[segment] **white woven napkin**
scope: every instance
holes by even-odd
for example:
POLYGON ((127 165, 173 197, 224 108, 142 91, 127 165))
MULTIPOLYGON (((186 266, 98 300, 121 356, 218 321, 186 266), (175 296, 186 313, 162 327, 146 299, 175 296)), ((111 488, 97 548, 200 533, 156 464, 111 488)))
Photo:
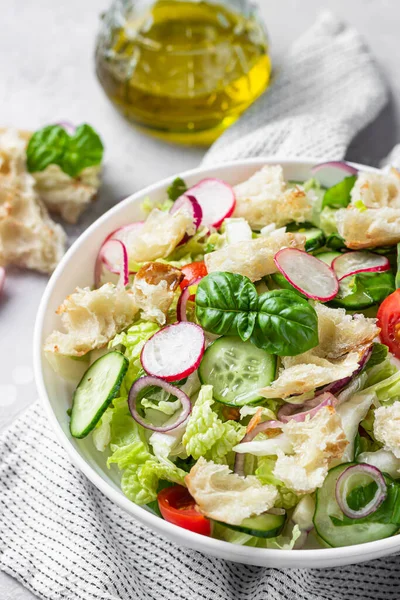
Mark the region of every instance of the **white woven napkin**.
MULTIPOLYGON (((206 556, 177 546, 139 524, 110 502, 78 471, 70 464, 67 456, 54 437, 40 406, 37 402, 0 437, 0 568, 12 575, 41 598, 55 600, 158 600, 162 599, 203 600, 351 600, 396 600, 400 597, 399 560, 394 556, 354 567, 324 570, 281 570, 238 565, 206 556)), ((370 56, 356 32, 340 24, 331 16, 324 14, 310 30, 294 45, 276 83, 237 124, 224 134, 207 154, 206 164, 247 156, 276 153, 289 155, 341 158, 355 133, 374 118, 385 103, 386 92, 370 56)))

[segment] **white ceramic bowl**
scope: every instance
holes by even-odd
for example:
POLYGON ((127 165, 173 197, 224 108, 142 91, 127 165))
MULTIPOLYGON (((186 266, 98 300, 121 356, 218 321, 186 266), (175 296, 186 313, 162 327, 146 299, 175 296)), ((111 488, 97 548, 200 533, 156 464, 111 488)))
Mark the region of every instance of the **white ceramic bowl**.
MULTIPOLYGON (((42 299, 36 321, 34 341, 34 361, 37 386, 48 417, 60 442, 67 452, 73 464, 82 471, 99 490, 137 520, 171 539, 178 545, 189 547, 210 555, 229 560, 256 565, 274 567, 331 567, 371 560, 400 550, 400 535, 390 538, 352 547, 287 551, 243 547, 190 532, 167 522, 128 500, 120 490, 117 471, 107 470, 102 454, 96 451, 90 439, 78 440, 70 436, 66 411, 70 407, 71 395, 74 386, 66 382, 54 373, 43 355, 42 346, 47 335, 61 324, 55 311, 64 298, 77 286, 92 285, 95 259, 100 246, 108 233, 123 225, 141 218, 140 204, 146 196, 156 203, 164 198, 166 187, 172 182, 172 177, 134 194, 111 209, 86 230, 68 251, 50 279, 42 299)), ((265 164, 281 164, 284 168, 286 179, 304 180, 310 177, 310 168, 317 160, 292 160, 275 158, 252 159, 228 163, 212 168, 199 168, 180 174, 190 186, 205 177, 218 177, 232 184, 243 181, 265 164)))

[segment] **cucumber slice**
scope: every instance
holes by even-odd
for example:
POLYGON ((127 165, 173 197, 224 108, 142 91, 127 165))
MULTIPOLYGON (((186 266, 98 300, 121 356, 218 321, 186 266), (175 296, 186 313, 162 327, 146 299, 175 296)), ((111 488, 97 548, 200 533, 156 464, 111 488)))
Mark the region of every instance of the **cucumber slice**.
POLYGON ((305 246, 305 251, 311 252, 315 250, 324 246, 325 242, 325 236, 321 229, 315 228, 311 228, 309 229, 299 229, 298 231, 304 235, 306 239, 305 246))
POLYGON ((231 336, 223 336, 214 341, 205 352, 198 370, 198 374, 202 384, 208 384, 213 386, 213 397, 220 402, 233 406, 242 406, 263 399, 258 390, 263 387, 267 386, 275 379, 276 367, 276 357, 257 347, 249 341, 242 341, 239 337, 231 336))
POLYGON ((231 529, 253 536, 263 538, 272 538, 278 536, 281 532, 285 524, 286 518, 286 514, 279 515, 270 513, 266 513, 253 517, 245 518, 240 525, 233 525, 221 522, 221 524, 231 529))
POLYGON ((330 251, 332 252, 322 252, 315 254, 316 258, 320 259, 321 260, 330 266, 331 266, 334 259, 342 255, 338 252, 330 251))
POLYGON ((113 351, 104 355, 95 361, 88 369, 83 376, 74 393, 70 424, 70 431, 73 437, 78 438, 84 438, 96 425, 107 408, 118 393, 123 379, 128 368, 129 362, 123 354, 117 351, 113 351))
POLYGON ((371 522, 366 522, 341 526, 334 525, 330 517, 343 518, 343 514, 337 504, 335 496, 336 482, 341 473, 351 465, 357 463, 346 463, 333 468, 329 471, 322 487, 317 490, 316 495, 316 507, 313 520, 315 528, 320 538, 326 542, 330 547, 340 547, 354 545, 368 542, 389 537, 395 534, 399 528, 398 524, 371 522))
POLYGON ((311 252, 320 248, 324 246, 326 238, 324 232, 320 229, 316 227, 309 223, 305 223, 303 224, 289 224, 287 227, 287 231, 300 233, 305 236, 306 240, 305 245, 305 251, 311 252))

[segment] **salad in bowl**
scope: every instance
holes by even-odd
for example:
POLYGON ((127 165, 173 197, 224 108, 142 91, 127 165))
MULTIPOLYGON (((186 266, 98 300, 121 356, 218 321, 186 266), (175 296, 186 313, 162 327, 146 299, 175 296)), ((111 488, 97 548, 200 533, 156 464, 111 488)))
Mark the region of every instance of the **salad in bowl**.
POLYGON ((394 536, 400 528, 400 373, 395 361, 400 357, 400 281, 397 245, 400 241, 400 176, 398 172, 362 172, 347 163, 325 163, 314 166, 311 179, 287 180, 280 164, 267 164, 235 186, 221 179, 207 177, 192 185, 177 177, 159 202, 150 197, 141 204, 145 217, 108 231, 93 263, 93 286, 73 288, 57 310, 61 324, 44 339, 43 352, 58 377, 74 382, 68 421, 70 434, 78 440, 88 437, 109 468, 119 473, 121 490, 131 502, 186 530, 246 547, 288 549, 353 546, 394 536))

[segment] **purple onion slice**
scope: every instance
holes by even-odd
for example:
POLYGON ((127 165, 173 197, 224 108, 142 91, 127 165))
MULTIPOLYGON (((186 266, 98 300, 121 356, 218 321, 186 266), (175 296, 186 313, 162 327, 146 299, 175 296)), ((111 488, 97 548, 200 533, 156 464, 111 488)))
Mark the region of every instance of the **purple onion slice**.
POLYGON ((278 410, 278 418, 284 423, 294 420, 298 422, 303 422, 308 417, 313 418, 319 410, 327 406, 335 406, 338 404, 338 400, 332 393, 326 392, 317 396, 301 405, 297 405, 286 403, 278 410))
POLYGON ((143 376, 133 383, 129 392, 128 401, 128 405, 132 416, 136 422, 145 428, 154 431, 162 433, 174 430, 185 422, 191 412, 192 406, 189 397, 180 389, 158 377, 152 376, 143 376), (163 426, 157 426, 150 423, 143 417, 139 413, 137 409, 137 401, 141 391, 151 386, 155 386, 160 388, 170 394, 174 396, 181 401, 182 408, 175 421, 163 426))
POLYGON ((344 389, 363 369, 366 365, 372 353, 372 344, 363 349, 360 353, 360 358, 358 366, 354 372, 350 375, 342 379, 333 382, 324 387, 316 392, 316 397, 324 393, 329 392, 334 395, 336 395, 344 389))
POLYGON ((387 486, 384 478, 381 472, 375 467, 368 464, 363 463, 350 466, 341 473, 336 482, 335 495, 336 500, 341 510, 345 516, 354 519, 360 519, 366 517, 376 511, 386 498, 387 494, 387 486), (377 489, 373 498, 363 507, 359 510, 353 510, 348 504, 347 497, 350 490, 349 485, 352 478, 361 475, 376 483, 377 489))

